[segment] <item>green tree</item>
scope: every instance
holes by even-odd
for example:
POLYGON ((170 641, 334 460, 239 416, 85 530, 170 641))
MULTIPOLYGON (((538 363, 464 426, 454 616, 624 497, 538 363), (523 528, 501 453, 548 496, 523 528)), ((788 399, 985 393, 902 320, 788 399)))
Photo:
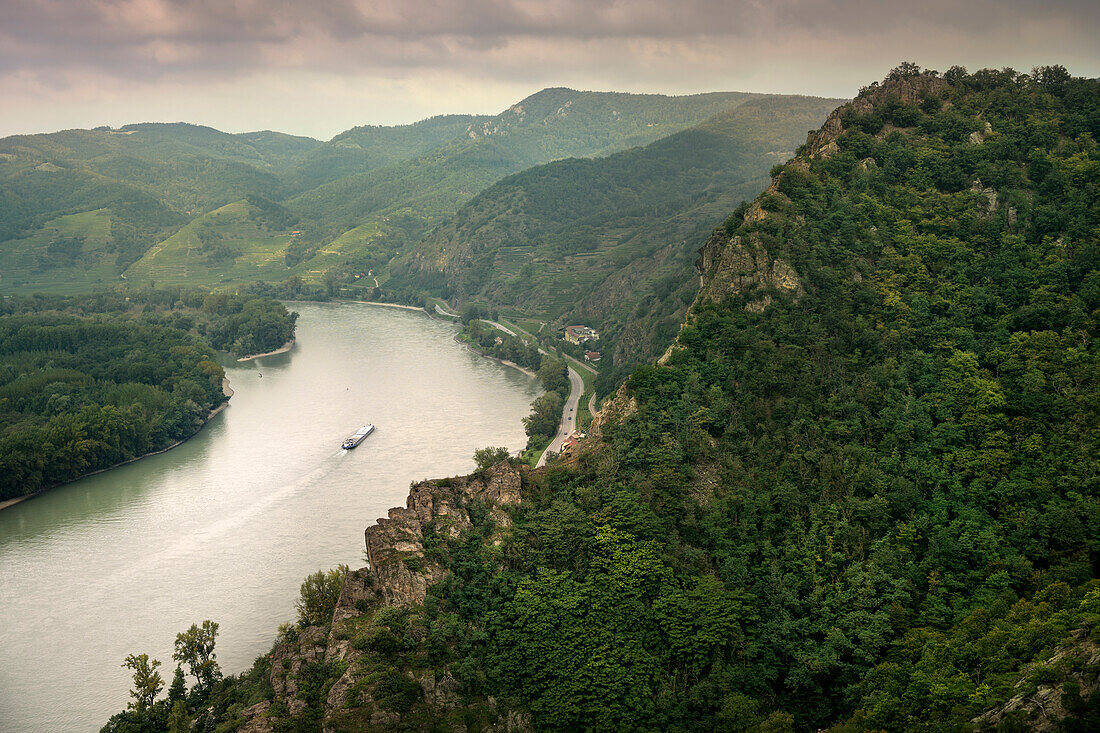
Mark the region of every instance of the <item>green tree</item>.
POLYGON ((532 404, 532 413, 523 419, 524 424, 527 435, 533 438, 542 437, 548 437, 554 435, 560 422, 563 403, 563 399, 559 393, 551 391, 537 398, 532 404))
POLYGON ((167 697, 169 702, 173 703, 177 701, 185 700, 187 692, 186 687, 185 677, 181 668, 178 664, 175 670, 173 680, 168 689, 167 697))
POLYGON ((482 318, 484 314, 482 307, 474 303, 467 303, 463 305, 460 316, 461 321, 464 325, 469 323, 474 320, 482 318))
POLYGON ((204 620, 201 626, 194 624, 186 631, 178 634, 175 641, 174 659, 180 663, 187 664, 191 673, 196 679, 201 691, 208 692, 221 675, 214 651, 219 625, 209 620, 204 620))
POLYGON ((186 704, 182 700, 178 700, 173 703, 168 720, 168 729, 169 733, 186 733, 190 727, 190 720, 186 704))
POLYGON ((510 453, 506 447, 487 447, 475 450, 473 456, 478 472, 483 472, 492 466, 505 460, 509 457, 510 453))
POLYGON ((569 391, 569 381, 567 367, 565 361, 560 358, 544 355, 537 373, 539 379, 543 386, 548 392, 553 391, 561 392, 564 397, 569 391))
POLYGON ((320 570, 306 577, 300 588, 300 595, 296 605, 299 626, 303 628, 309 626, 326 624, 330 622, 346 576, 349 570, 347 565, 341 565, 326 572, 320 570))
POLYGON ((160 666, 161 662, 155 659, 150 662, 148 655, 143 653, 139 655, 129 655, 121 666, 133 670, 134 687, 130 692, 131 697, 136 699, 127 706, 140 714, 145 713, 152 705, 163 686, 163 680, 156 668, 160 666))

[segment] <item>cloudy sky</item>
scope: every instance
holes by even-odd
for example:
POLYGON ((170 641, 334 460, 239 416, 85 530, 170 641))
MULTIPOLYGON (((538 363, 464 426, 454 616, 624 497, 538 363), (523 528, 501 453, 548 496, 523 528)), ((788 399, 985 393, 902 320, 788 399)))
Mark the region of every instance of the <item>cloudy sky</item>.
POLYGON ((190 121, 234 132, 271 128, 325 139, 353 125, 402 123, 445 112, 494 113, 546 86, 677 94, 721 90, 798 93, 848 97, 904 59, 942 70, 956 63, 971 68, 1011 66, 1023 72, 1038 64, 1064 64, 1075 75, 1100 76, 1100 6, 1097 0, 535 0, 31 0, 0 0, 0 135, 142 121, 190 121))

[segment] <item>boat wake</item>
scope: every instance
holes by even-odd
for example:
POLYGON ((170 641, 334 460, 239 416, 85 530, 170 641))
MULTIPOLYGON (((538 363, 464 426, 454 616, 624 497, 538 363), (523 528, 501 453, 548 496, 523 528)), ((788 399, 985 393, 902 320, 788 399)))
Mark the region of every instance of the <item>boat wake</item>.
MULTIPOLYGON (((211 522, 191 534, 185 534, 174 544, 142 557, 140 561, 119 570, 114 576, 123 577, 148 572, 150 568, 162 567, 174 560, 203 554, 205 547, 223 545, 225 537, 247 525, 262 522, 259 518, 273 507, 314 486, 336 468, 337 464, 333 461, 349 452, 340 449, 321 459, 320 465, 295 479, 285 483, 237 511, 211 522)), ((107 583, 105 587, 111 588, 115 583, 107 583)))

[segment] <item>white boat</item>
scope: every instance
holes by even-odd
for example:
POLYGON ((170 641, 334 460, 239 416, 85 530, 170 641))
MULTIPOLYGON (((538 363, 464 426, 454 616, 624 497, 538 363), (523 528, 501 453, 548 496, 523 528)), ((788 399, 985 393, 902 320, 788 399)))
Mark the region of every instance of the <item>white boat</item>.
POLYGON ((372 424, 367 424, 361 428, 355 433, 344 440, 342 444, 342 449, 352 449, 356 447, 368 436, 375 430, 375 426, 372 424))

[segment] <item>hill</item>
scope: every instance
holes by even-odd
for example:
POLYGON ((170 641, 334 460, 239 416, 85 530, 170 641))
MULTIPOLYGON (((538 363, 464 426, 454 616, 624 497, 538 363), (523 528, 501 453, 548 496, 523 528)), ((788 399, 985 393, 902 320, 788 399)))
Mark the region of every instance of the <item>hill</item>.
MULTIPOLYGON (((651 141, 686 128, 754 96, 741 93, 721 93, 674 97, 548 89, 526 98, 499 115, 467 126, 462 135, 417 157, 389 166, 341 178, 291 198, 285 204, 322 231, 322 240, 330 240, 357 226, 390 224, 394 238, 379 245, 395 252, 402 252, 487 187, 506 176, 549 161, 569 157, 602 155, 651 141)), ((353 256, 346 261, 347 273, 364 269, 353 256)))
POLYGON ((387 127, 383 126, 363 126, 350 129, 337 135, 329 141, 306 152, 297 160, 288 172, 288 179, 293 190, 302 192, 347 176, 393 165, 419 156, 465 135, 471 127, 492 118, 488 116, 462 115, 440 115, 408 125, 387 127))
POLYGON ((284 268, 249 268, 249 263, 277 261, 266 238, 242 239, 236 231, 218 232, 221 223, 237 226, 227 218, 206 219, 203 225, 224 239, 239 238, 237 266, 190 262, 188 274, 203 284, 257 280, 278 281, 299 273, 319 284, 324 273, 341 267, 347 273, 380 268, 482 190, 506 175, 559 158, 605 154, 664 137, 755 96, 726 93, 673 97, 547 89, 494 116, 446 115, 403 126, 353 128, 325 143, 270 131, 234 134, 189 124, 141 124, 0 139, 0 258, 13 266, 2 286, 15 291, 81 291, 123 275, 131 283, 179 278, 176 264, 162 272, 146 257, 170 239, 216 210, 239 201, 261 199, 278 204, 299 220, 300 238, 283 240, 284 268), (50 260, 50 247, 77 251, 67 231, 73 224, 62 217, 95 213, 106 223, 106 241, 88 240, 76 257, 89 276, 74 268, 73 256, 50 260), (129 273, 126 269, 142 258, 144 262, 129 273))
POLYGON ((277 172, 286 162, 314 146, 317 141, 267 131, 232 135, 205 127, 182 124, 138 124, 117 129, 73 130, 50 134, 7 137, 0 141, 0 257, 9 260, 18 274, 4 284, 21 288, 87 290, 86 278, 68 277, 66 260, 50 261, 46 251, 55 241, 50 232, 66 230, 59 217, 99 211, 109 224, 105 245, 84 248, 81 257, 85 263, 104 273, 114 269, 108 283, 157 241, 173 232, 193 217, 251 193, 270 198, 282 198, 286 189, 277 172))
POLYGON ((155 283, 178 286, 194 285, 210 287, 226 283, 253 280, 280 280, 288 277, 285 253, 296 237, 292 232, 299 219, 279 205, 257 196, 249 196, 197 217, 149 250, 126 270, 124 278, 134 283, 155 283))
MULTIPOLYGON (((1100 81, 1072 78, 1062 67, 934 74, 905 63, 832 114, 752 204, 737 208, 700 248, 701 290, 665 359, 639 368, 601 409, 587 442, 547 471, 523 471, 505 461, 473 475, 414 484, 407 505, 366 531, 370 567, 348 573, 328 602, 331 623, 304 616, 247 675, 195 693, 203 725, 319 725, 330 729, 693 730, 795 731, 1095 730, 1100 721, 1095 655, 1100 627, 1100 363, 1100 205, 1100 81)), ((140 723, 127 711, 111 724, 140 723)))
POLYGON ((479 195, 413 249, 403 266, 391 267, 391 283, 438 282, 440 294, 457 302, 476 301, 527 317, 591 323, 616 343, 616 362, 625 363, 661 353, 671 338, 694 296, 696 242, 742 200, 751 199, 766 186, 768 169, 790 156, 810 128, 816 127, 841 101, 815 98, 770 96, 753 99, 711 117, 700 124, 647 145, 600 158, 563 160, 530 169, 498 183, 479 195), (634 333, 618 338, 628 328, 634 333))

